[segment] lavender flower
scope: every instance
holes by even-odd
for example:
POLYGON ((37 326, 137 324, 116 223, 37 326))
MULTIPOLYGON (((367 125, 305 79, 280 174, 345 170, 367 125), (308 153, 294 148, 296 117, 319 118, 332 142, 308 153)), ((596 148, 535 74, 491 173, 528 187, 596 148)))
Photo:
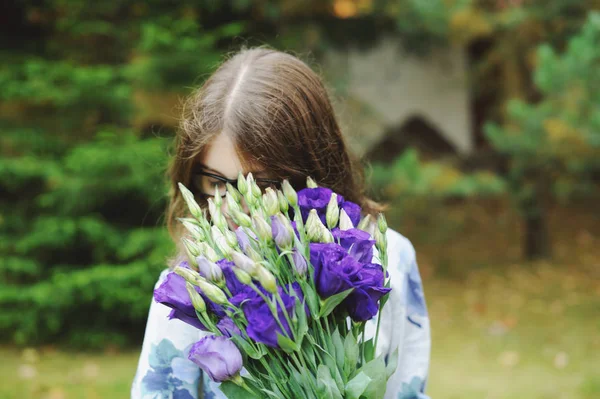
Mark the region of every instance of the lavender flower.
POLYGON ((206 372, 213 381, 218 382, 229 380, 239 375, 242 368, 242 357, 239 350, 232 341, 223 336, 208 336, 203 338, 192 346, 189 353, 188 358, 199 366, 205 372, 206 372))
POLYGON ((271 226, 273 238, 278 247, 284 250, 290 249, 292 247, 294 238, 293 237, 294 233, 291 225, 289 221, 286 217, 279 213, 276 215, 271 217, 271 226))
POLYGON ((223 282, 223 275, 222 271, 220 267, 214 263, 210 261, 203 256, 198 256, 196 259, 200 275, 205 278, 209 281, 214 283, 219 284, 223 282))
POLYGON ((230 338, 234 335, 241 335, 241 332, 238 327, 234 324, 233 320, 229 317, 224 317, 218 322, 216 326, 223 335, 230 338))
POLYGON ((304 256, 296 249, 294 249, 292 253, 293 267, 296 273, 301 276, 305 275, 308 269, 308 265, 306 260, 304 256))

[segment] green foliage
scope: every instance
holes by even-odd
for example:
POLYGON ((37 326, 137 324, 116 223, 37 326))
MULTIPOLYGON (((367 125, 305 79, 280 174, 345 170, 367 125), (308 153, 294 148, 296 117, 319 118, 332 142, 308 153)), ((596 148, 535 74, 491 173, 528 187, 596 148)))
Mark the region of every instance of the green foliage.
POLYGON ((559 198, 563 198, 589 188, 591 174, 600 168, 600 117, 597 112, 600 106, 600 49, 597 44, 600 40, 600 13, 592 13, 580 34, 570 41, 564 54, 558 54, 547 44, 538 49, 538 65, 534 76, 537 87, 544 97, 541 102, 533 104, 515 100, 510 103, 508 109, 509 120, 504 125, 490 124, 486 126, 488 139, 496 149, 510 157, 510 177, 517 197, 535 195, 535 181, 543 180, 548 192, 559 198))
POLYGON ((600 40, 600 13, 591 13, 581 32, 570 40, 566 50, 559 55, 548 45, 540 46, 537 53, 537 66, 534 77, 536 85, 543 96, 543 100, 535 104, 517 100, 511 101, 508 107, 508 119, 504 125, 490 124, 486 125, 486 133, 491 143, 498 151, 507 155, 510 161, 509 181, 513 197, 518 208, 525 217, 544 219, 544 202, 553 199, 564 199, 580 193, 587 193, 594 188, 591 177, 600 169, 600 118, 597 112, 600 106, 600 49, 597 44, 600 40))
MULTIPOLYGON (((160 135, 137 130, 146 122, 139 120, 139 98, 150 91, 162 96, 175 88, 180 92, 191 86, 198 77, 212 70, 221 56, 220 42, 242 33, 243 23, 226 23, 206 30, 198 16, 205 9, 188 2, 166 6, 157 1, 146 4, 127 1, 66 3, 60 0, 38 4, 22 3, 23 26, 39 24, 44 29, 33 46, 25 34, 15 36, 23 43, 12 43, 12 52, 1 51, 0 84, 4 88, 0 94, 0 289, 0 340, 22 344, 60 342, 72 345, 101 347, 110 343, 124 344, 141 335, 156 278, 172 254, 173 245, 163 224, 167 189, 165 174, 171 125, 163 128, 160 135)), ((146 111, 152 115, 172 111, 154 108, 146 111)))
POLYGON ((421 198, 431 200, 441 200, 447 198, 463 198, 473 196, 498 195, 504 191, 503 181, 494 174, 487 172, 478 172, 471 174, 466 174, 449 165, 439 162, 433 162, 425 163, 420 160, 417 151, 413 149, 408 149, 390 165, 373 164, 372 182, 377 192, 381 193, 386 200, 399 201, 409 198, 421 198))

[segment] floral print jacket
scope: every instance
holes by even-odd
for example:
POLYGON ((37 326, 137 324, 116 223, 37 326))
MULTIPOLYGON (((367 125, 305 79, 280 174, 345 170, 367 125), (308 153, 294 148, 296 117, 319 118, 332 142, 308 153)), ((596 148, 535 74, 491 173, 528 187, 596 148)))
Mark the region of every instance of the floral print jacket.
MULTIPOLYGON (((397 347, 399 359, 397 370, 388 381, 385 398, 404 399, 428 399, 424 392, 428 374, 430 351, 430 326, 421 279, 416 261, 415 252, 411 243, 401 234, 389 229, 387 233, 388 243, 388 269, 390 274, 392 290, 390 298, 383 310, 377 354, 385 353, 389 357, 397 347)), ((167 317, 171 309, 152 300, 147 325, 136 375, 133 381, 131 392, 131 399, 178 399, 225 398, 218 385, 212 381, 193 363, 187 359, 188 349, 206 333, 176 319, 170 320, 167 317)), ((375 318, 366 325, 367 336, 375 334, 375 318)), ((169 270, 165 270, 160 276, 157 287, 165 277, 169 270)))

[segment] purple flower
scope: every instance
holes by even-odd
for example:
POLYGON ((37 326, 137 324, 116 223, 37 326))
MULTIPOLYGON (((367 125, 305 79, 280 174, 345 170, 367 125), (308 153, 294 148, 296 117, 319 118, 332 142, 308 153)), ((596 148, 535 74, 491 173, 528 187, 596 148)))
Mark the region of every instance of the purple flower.
POLYGON ((345 249, 358 261, 362 263, 371 263, 373 256, 373 247, 375 242, 367 232, 354 228, 347 230, 341 230, 336 228, 331 231, 336 242, 338 242, 345 249))
MULTIPOLYGON (((250 239, 251 239, 246 229, 242 227, 238 227, 235 231, 236 236, 238 241, 238 243, 243 252, 246 253, 248 246, 250 246, 250 239)), ((252 234, 252 232, 249 233, 252 234)))
POLYGON ((188 358, 199 366, 203 371, 207 373, 212 380, 216 382, 220 382, 228 380, 238 375, 243 365, 241 353, 232 341, 223 336, 208 336, 203 338, 192 346, 188 358))
MULTIPOLYGON (((340 304, 349 314, 354 321, 365 321, 376 315, 378 311, 378 300, 391 289, 384 288, 384 279, 383 268, 377 264, 360 262, 342 246, 335 243, 314 243, 310 245, 311 261, 314 267, 314 277, 317 290, 321 297, 326 298, 351 288, 354 288, 353 292, 340 304)), ((368 251, 360 256, 367 257, 368 251)), ((357 237, 345 237, 350 240, 357 237)))
MULTIPOLYGON (((178 319, 199 329, 207 330, 205 326, 199 321, 186 288, 186 283, 184 278, 173 272, 169 272, 164 280, 159 287, 154 290, 154 299, 159 303, 166 305, 172 309, 169 315, 169 319, 178 319)), ((179 266, 186 267, 183 264, 179 266)), ((203 297, 206 301, 208 299, 203 297)), ((201 292, 197 289, 200 294, 201 292)))
POLYGON ((231 294, 234 295, 243 290, 246 286, 239 281, 236 276, 232 268, 235 267, 234 263, 226 259, 222 259, 216 263, 222 270, 224 277, 225 277, 226 285, 231 294))
POLYGON ((223 335, 230 338, 233 335, 239 335, 242 333, 241 332, 237 326, 236 326, 231 318, 226 316, 219 321, 216 326, 223 335))
POLYGON ((370 263, 364 265, 353 279, 355 290, 343 301, 351 318, 355 321, 365 321, 374 317, 377 313, 379 309, 378 302, 381 297, 391 290, 390 288, 384 288, 384 275, 382 266, 377 264, 370 263))
POLYGON ((314 267, 314 278, 316 287, 319 294, 322 298, 326 298, 346 290, 354 287, 352 282, 355 276, 359 271, 361 265, 354 257, 350 256, 342 246, 334 243, 314 243, 310 245, 310 258, 311 263, 314 267))
MULTIPOLYGON (((304 188, 298 192, 298 202, 304 222, 305 222, 311 209, 316 209, 320 219, 326 226, 326 210, 332 194, 332 190, 324 187, 319 187, 315 188, 304 188)), ((352 202, 344 200, 343 196, 338 194, 337 198, 338 206, 343 209, 344 209, 355 226, 359 224, 361 208, 356 204, 352 202)))
MULTIPOLYGON (((279 304, 277 307, 278 317, 285 330, 280 327, 264 299, 248 286, 245 291, 240 293, 230 299, 231 303, 237 306, 241 306, 248 321, 248 325, 246 332, 250 338, 257 342, 276 348, 278 347, 277 338, 277 334, 291 337, 291 330, 285 316, 284 311, 292 318, 295 307, 295 297, 286 293, 281 286, 278 290, 284 304, 284 310, 279 304)), ((298 283, 293 283, 292 286, 298 298, 302 301, 303 297, 302 292, 298 283)), ((260 288, 263 293, 266 297, 272 297, 272 295, 267 293, 264 289, 260 288)))

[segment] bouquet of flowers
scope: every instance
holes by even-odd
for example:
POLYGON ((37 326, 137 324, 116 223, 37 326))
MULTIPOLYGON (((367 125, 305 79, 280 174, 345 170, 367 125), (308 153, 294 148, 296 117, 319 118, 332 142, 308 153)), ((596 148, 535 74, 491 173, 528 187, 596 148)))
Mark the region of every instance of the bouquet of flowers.
POLYGON ((225 199, 218 193, 208 200, 208 215, 197 204, 192 193, 180 184, 180 188, 192 217, 180 219, 188 233, 182 240, 189 260, 181 262, 155 291, 155 300, 172 308, 170 318, 176 318, 211 333, 190 347, 189 356, 213 381, 221 382, 220 388, 228 398, 383 398, 387 381, 396 368, 397 353, 387 359, 376 355, 381 311, 391 291, 387 277, 386 220, 381 214, 375 222, 369 215, 361 219, 361 207, 326 188, 318 187, 309 177, 307 187, 297 193, 286 180, 279 191, 268 187, 263 193, 250 174, 246 178, 239 176, 236 188, 228 184, 225 199), (378 315, 375 335, 366 339, 365 324, 378 315), (225 200, 227 216, 239 227, 232 229, 221 209, 225 200))

